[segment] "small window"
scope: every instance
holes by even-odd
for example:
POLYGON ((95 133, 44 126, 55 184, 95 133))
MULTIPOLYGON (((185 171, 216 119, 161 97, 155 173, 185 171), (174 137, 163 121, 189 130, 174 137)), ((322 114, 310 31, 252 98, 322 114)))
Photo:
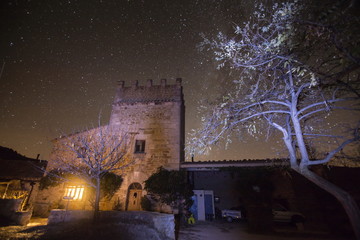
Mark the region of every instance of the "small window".
POLYGON ((85 187, 83 186, 85 185, 79 185, 75 186, 67 186, 65 190, 64 199, 73 200, 82 200, 84 192, 85 187))
POLYGON ((144 153, 145 151, 145 140, 136 140, 135 145, 135 153, 144 153))

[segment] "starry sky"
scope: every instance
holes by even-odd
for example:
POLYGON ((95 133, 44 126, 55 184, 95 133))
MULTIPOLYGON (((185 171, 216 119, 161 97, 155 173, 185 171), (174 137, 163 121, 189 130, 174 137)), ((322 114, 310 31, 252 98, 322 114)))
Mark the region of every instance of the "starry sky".
MULTIPOLYGON (((216 95, 219 88, 219 83, 224 73, 217 71, 209 53, 199 51, 197 46, 202 40, 201 33, 207 36, 215 36, 219 31, 226 32, 231 31, 235 23, 247 18, 253 7, 253 1, 225 0, 174 0, 170 1, 150 0, 2 0, 0 16, 1 33, 0 44, 0 64, 1 68, 0 85, 0 145, 11 148, 24 155, 34 158, 39 153, 41 159, 47 159, 51 150, 51 140, 64 133, 69 133, 96 125, 100 112, 103 124, 108 122, 117 81, 125 81, 128 86, 135 80, 139 80, 142 85, 148 78, 159 84, 161 78, 165 78, 172 84, 178 76, 183 79, 186 110, 186 132, 199 125, 200 116, 197 111, 200 99, 216 95)), ((238 159, 271 157, 272 151, 270 146, 263 151, 253 151, 264 144, 251 139, 247 142, 234 146, 226 151, 218 151, 204 159, 238 159)))

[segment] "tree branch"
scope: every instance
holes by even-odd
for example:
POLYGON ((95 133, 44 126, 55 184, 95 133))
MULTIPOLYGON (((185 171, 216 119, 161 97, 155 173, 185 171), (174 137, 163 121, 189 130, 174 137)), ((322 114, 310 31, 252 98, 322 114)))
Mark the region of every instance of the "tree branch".
POLYGON ((357 135, 355 138, 349 139, 345 141, 338 147, 332 151, 328 153, 328 154, 324 159, 320 160, 315 160, 309 161, 307 165, 314 165, 323 164, 329 162, 334 155, 339 152, 347 145, 356 141, 359 141, 360 139, 359 135, 358 137, 357 135))

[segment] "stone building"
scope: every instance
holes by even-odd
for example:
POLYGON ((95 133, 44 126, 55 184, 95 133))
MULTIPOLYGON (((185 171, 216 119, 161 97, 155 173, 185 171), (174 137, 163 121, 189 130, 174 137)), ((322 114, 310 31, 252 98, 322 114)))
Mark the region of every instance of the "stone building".
MULTIPOLYGON (((113 128, 131 135, 132 139, 128 147, 128 156, 133 162, 122 175, 123 181, 120 188, 110 200, 100 202, 100 210, 107 210, 115 209, 128 210, 141 210, 141 199, 146 193, 144 190, 144 181, 161 167, 170 170, 178 170, 180 167, 180 163, 184 161, 184 118, 185 110, 181 82, 181 78, 177 78, 175 84, 167 84, 166 79, 162 79, 160 85, 153 84, 153 80, 147 80, 146 86, 140 86, 136 80, 131 86, 125 86, 125 82, 120 80, 116 93, 112 108, 109 125, 113 128)), ((78 183, 66 183, 41 191, 37 200, 35 208, 35 214, 45 216, 51 209, 68 207, 70 209, 91 209, 86 193, 89 189, 84 184, 78 183), (67 194, 72 198, 70 203, 67 194)), ((54 149, 49 161, 49 166, 51 167, 56 155, 58 141, 54 141, 54 149)), ((92 129, 86 132, 93 131, 97 131, 97 129, 92 129)))
POLYGON ((113 106, 109 124, 113 126, 118 126, 128 133, 135 133, 134 143, 131 147, 132 156, 135 162, 124 176, 124 180, 120 189, 117 195, 118 199, 122 205, 122 209, 129 210, 140 210, 140 200, 143 193, 144 182, 151 175, 161 166, 169 170, 178 170, 184 159, 184 103, 181 82, 182 79, 178 78, 175 85, 168 85, 165 78, 161 80, 161 85, 153 85, 152 80, 148 80, 146 86, 139 86, 136 80, 131 87, 125 87, 124 82, 120 82, 117 91, 113 106))

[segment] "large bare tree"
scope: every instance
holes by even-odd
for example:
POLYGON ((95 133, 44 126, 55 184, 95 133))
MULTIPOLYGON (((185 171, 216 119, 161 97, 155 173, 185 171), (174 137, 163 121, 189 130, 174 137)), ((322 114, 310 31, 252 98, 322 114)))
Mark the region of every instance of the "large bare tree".
POLYGON ((69 177, 75 177, 82 180, 89 186, 95 188, 94 211, 94 222, 98 219, 100 196, 101 179, 108 173, 115 173, 121 175, 123 170, 127 168, 133 161, 127 157, 129 143, 131 140, 131 136, 110 125, 106 125, 69 135, 63 136, 55 140, 52 158, 49 168, 58 170, 55 175, 51 170, 48 174, 53 174, 53 177, 60 178, 64 181, 69 181, 69 177))
POLYGON ((360 213, 357 204, 349 194, 312 171, 310 166, 330 163, 346 148, 359 144, 359 114, 348 113, 352 110, 358 110, 359 98, 359 72, 360 66, 359 47, 359 31, 356 31, 359 21, 352 5, 330 4, 326 1, 321 1, 321 8, 310 1, 296 1, 272 5, 271 7, 259 4, 249 21, 240 26, 236 26, 233 34, 219 33, 216 39, 204 39, 202 46, 215 52, 215 58, 219 63, 219 67, 232 72, 237 71, 239 76, 232 84, 232 90, 225 94, 204 118, 202 128, 194 132, 190 137, 189 148, 193 151, 203 152, 214 144, 223 141, 231 142, 233 133, 241 137, 245 132, 254 135, 264 132, 268 133, 278 129, 288 153, 291 168, 334 196, 340 201, 348 215, 356 236, 360 240, 360 213), (310 149, 316 149, 318 153, 315 158, 310 157, 310 149))

